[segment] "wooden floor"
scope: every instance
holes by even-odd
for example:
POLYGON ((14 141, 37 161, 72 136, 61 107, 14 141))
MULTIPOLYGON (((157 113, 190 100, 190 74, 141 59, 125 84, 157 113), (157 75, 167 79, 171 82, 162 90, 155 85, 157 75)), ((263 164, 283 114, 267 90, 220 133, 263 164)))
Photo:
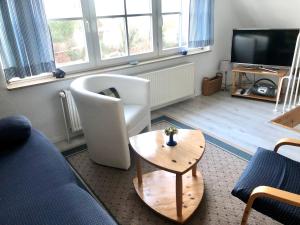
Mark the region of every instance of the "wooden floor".
MULTIPOLYGON (((287 137, 291 137, 300 139, 300 133, 295 131, 280 127, 280 126, 272 124, 270 121, 281 114, 273 112, 274 104, 270 103, 231 97, 228 92, 220 92, 212 96, 200 96, 163 108, 152 113, 154 117, 164 114, 202 130, 203 131, 224 141, 240 148, 245 151, 253 154, 259 146, 270 149, 272 149, 279 138, 287 137)), ((295 160, 300 161, 300 150, 293 147, 288 148, 283 148, 281 153, 295 160)))

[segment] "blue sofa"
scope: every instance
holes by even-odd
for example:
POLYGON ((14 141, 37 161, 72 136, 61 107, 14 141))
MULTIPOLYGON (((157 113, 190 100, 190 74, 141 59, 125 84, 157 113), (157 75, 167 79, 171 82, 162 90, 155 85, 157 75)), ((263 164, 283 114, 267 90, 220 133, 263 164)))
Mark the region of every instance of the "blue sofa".
POLYGON ((115 221, 103 207, 86 191, 79 186, 73 172, 60 152, 48 140, 45 136, 35 129, 31 129, 29 137, 22 143, 7 151, 0 150, 0 225, 7 225, 84 225, 117 225, 115 221))

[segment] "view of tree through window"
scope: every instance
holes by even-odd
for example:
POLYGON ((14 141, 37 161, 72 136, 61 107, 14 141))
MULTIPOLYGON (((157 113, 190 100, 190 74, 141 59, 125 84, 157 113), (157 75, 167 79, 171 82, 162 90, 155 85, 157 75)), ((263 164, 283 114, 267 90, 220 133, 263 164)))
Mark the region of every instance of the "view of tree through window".
POLYGON ((71 63, 81 63, 85 61, 87 56, 86 51, 84 40, 83 31, 84 30, 83 25, 80 21, 50 21, 49 24, 52 36, 53 44, 55 55, 56 62, 60 65, 65 65, 71 63))
POLYGON ((179 47, 186 46, 187 42, 188 28, 188 10, 189 4, 187 0, 161 0, 162 20, 163 20, 162 33, 162 43, 163 49, 177 48, 179 47))
POLYGON ((125 56, 141 54, 153 51, 152 13, 151 0, 125 0, 112 0, 114 4, 105 4, 107 0, 95 0, 95 4, 97 19, 97 24, 101 55, 101 59, 110 59, 125 56), (115 3, 119 7, 114 8, 115 3))
POLYGON ((142 16, 138 17, 130 17, 128 18, 129 38, 129 43, 130 51, 131 55, 141 54, 146 52, 150 52, 153 51, 152 29, 152 20, 151 16, 142 16))
POLYGON ((97 21, 98 29, 98 33, 101 52, 101 56, 103 59, 114 58, 120 57, 129 55, 128 54, 127 45, 126 30, 125 23, 123 18, 105 18, 97 21))
POLYGON ((57 66, 63 66, 75 64, 80 64, 88 61, 88 56, 87 52, 85 32, 83 20, 82 16, 81 5, 80 0, 44 0, 45 7, 49 23, 53 44, 54 53, 57 66), (61 10, 66 8, 69 10, 61 10), (61 7, 57 7, 58 4, 61 7))

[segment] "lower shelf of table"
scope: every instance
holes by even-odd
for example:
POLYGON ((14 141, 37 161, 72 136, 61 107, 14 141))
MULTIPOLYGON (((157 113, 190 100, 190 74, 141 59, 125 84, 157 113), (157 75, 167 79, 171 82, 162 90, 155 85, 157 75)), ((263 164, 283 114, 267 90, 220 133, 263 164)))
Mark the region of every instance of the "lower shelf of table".
POLYGON ((237 97, 246 98, 259 100, 272 102, 276 102, 276 97, 270 97, 255 95, 254 94, 244 95, 240 94, 232 93, 232 96, 237 97))
POLYGON ((176 222, 183 223, 192 215, 199 205, 202 199, 204 191, 204 184, 202 174, 197 170, 197 176, 192 176, 192 170, 183 175, 182 179, 183 187, 183 192, 182 217, 177 217, 176 198, 176 175, 162 170, 149 173, 143 175, 143 183, 139 186, 137 178, 133 179, 134 186, 136 191, 142 200, 150 207, 155 211, 160 214, 176 222))

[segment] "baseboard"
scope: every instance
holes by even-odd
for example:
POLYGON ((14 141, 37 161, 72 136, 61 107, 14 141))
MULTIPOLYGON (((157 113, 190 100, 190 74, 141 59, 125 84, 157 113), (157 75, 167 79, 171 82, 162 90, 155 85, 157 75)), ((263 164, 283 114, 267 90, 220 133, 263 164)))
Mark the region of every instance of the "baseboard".
POLYGON ((154 111, 168 106, 184 101, 195 97, 198 96, 194 94, 194 95, 189 96, 177 99, 161 105, 157 106, 151 108, 151 111, 154 111))
POLYGON ((56 147, 62 152, 66 151, 75 147, 85 144, 86 142, 83 135, 78 136, 74 137, 70 140, 70 142, 69 143, 65 137, 55 142, 53 142, 56 147))

